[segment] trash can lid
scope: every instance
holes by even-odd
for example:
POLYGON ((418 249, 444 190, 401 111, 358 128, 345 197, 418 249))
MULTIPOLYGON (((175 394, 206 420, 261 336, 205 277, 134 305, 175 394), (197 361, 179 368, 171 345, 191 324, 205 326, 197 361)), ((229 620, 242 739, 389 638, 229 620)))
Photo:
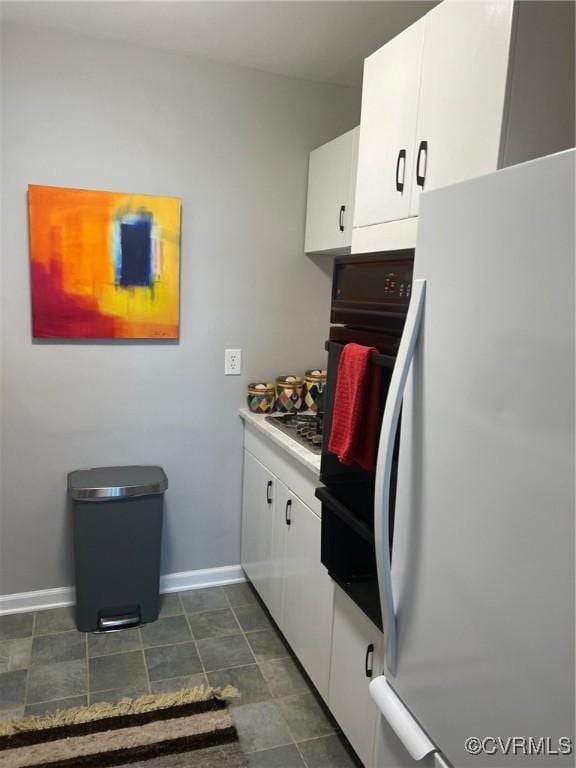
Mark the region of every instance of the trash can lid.
POLYGON ((76 470, 68 474, 68 492, 72 499, 88 501, 108 500, 128 497, 145 496, 163 493, 168 488, 168 480, 162 468, 158 466, 121 466, 117 467, 102 467, 85 470, 76 470))

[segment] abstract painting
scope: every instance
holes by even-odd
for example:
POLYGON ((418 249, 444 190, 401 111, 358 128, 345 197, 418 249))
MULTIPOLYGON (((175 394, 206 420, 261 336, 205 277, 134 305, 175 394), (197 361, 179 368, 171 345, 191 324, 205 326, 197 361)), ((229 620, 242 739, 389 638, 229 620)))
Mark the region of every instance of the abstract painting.
POLYGON ((178 198, 31 185, 28 189, 29 205, 33 337, 38 338, 177 339, 179 334, 180 214, 181 203, 178 198))

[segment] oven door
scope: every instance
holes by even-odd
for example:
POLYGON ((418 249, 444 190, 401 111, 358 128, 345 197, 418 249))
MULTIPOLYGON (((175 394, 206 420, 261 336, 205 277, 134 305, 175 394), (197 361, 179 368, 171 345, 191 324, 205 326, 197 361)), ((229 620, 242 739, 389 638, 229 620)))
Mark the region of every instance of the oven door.
MULTIPOLYGON (((382 623, 376 565, 373 523, 354 514, 350 510, 342 493, 342 486, 338 495, 327 488, 317 488, 316 495, 322 501, 321 560, 330 576, 377 626, 382 630, 382 623)), ((347 493, 359 492, 359 497, 371 495, 373 504, 373 489, 355 485, 347 493)), ((369 510, 369 499, 367 499, 363 509, 369 510)))
MULTIPOLYGON (((349 596, 372 621, 375 625, 382 629, 382 619, 377 574, 374 529, 374 482, 372 478, 364 482, 341 483, 316 489, 316 495, 322 504, 321 537, 321 561, 331 577, 349 596)), ((392 549, 396 491, 398 438, 392 466, 389 507, 390 555, 392 559, 392 549)))

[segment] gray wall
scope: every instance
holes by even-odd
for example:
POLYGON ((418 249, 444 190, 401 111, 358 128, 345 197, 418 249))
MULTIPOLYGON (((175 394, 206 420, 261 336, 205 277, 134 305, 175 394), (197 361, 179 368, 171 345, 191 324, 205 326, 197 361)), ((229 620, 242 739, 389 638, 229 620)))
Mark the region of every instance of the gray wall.
POLYGON ((310 260, 302 254, 308 151, 359 122, 359 92, 338 87, 290 79, 142 48, 36 29, 6 26, 3 31, 2 72, 2 401, 2 502, 0 526, 0 595, 72 584, 70 525, 65 504, 66 473, 71 469, 105 464, 160 463, 169 475, 163 563, 165 573, 238 563, 239 557, 242 428, 237 415, 248 381, 321 364, 329 316, 329 260, 310 260), (29 183, 106 189, 181 196, 183 207, 181 308, 181 343, 33 343, 31 339, 26 191, 29 183), (243 377, 223 377, 223 348, 243 348, 243 377))

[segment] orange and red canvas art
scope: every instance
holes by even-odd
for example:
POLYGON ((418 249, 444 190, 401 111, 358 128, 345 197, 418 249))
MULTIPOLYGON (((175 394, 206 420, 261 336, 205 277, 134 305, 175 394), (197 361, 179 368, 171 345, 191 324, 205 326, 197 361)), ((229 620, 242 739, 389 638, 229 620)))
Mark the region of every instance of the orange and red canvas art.
POLYGON ((32 185, 28 188, 29 206, 33 337, 38 338, 177 339, 179 335, 180 224, 181 203, 178 198, 32 185))

